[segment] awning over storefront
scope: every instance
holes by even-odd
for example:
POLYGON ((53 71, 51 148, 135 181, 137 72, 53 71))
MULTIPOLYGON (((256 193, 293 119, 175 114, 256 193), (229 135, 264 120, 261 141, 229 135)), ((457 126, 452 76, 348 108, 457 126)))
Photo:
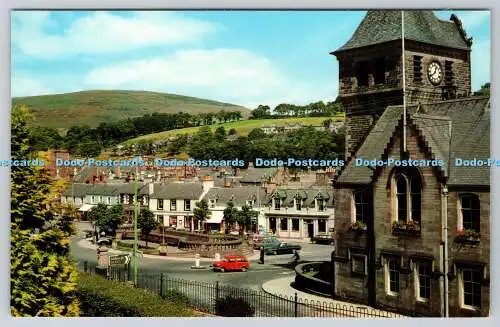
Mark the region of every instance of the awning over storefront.
POLYGON ((91 208, 95 207, 95 205, 85 204, 83 206, 78 209, 78 211, 82 212, 86 212, 90 210, 91 208))
POLYGON ((211 213, 211 217, 205 221, 205 223, 212 224, 220 224, 223 219, 223 211, 212 211, 211 213))

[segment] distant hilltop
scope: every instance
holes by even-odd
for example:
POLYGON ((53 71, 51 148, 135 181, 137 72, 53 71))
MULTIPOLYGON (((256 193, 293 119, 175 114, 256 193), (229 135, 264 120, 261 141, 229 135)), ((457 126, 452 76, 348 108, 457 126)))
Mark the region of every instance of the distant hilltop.
POLYGON ((66 129, 74 125, 87 125, 93 128, 103 122, 115 122, 123 119, 141 116, 154 113, 172 113, 184 112, 192 114, 197 114, 211 112, 217 112, 221 110, 230 111, 242 111, 244 118, 250 114, 250 109, 237 105, 192 97, 173 94, 143 91, 111 90, 94 90, 70 93, 25 97, 12 98, 12 104, 26 104, 36 119, 36 125, 62 129, 66 129))

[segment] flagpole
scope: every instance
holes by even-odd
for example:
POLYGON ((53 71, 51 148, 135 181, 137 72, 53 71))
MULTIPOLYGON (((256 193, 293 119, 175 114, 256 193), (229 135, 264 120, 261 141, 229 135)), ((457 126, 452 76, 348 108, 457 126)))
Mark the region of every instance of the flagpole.
POLYGON ((403 153, 406 154, 407 150, 407 121, 406 100, 406 78, 405 65, 406 67, 405 60, 405 33, 404 14, 404 10, 401 11, 402 27, 402 66, 403 100, 403 153))

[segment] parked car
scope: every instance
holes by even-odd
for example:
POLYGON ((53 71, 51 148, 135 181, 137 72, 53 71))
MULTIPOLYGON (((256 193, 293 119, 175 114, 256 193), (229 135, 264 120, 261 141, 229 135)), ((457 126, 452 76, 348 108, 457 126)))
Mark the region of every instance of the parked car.
POLYGON ((275 238, 271 238, 271 239, 263 241, 261 245, 263 247, 266 254, 271 254, 275 255, 284 254, 292 254, 297 250, 301 250, 301 246, 296 244, 290 244, 285 242, 281 242, 279 239, 275 238))
POLYGON ((212 265, 213 270, 222 272, 229 271, 245 271, 250 268, 250 263, 245 256, 233 255, 228 255, 230 256, 225 256, 222 260, 213 262, 212 265))
POLYGON ((112 243, 112 238, 108 237, 100 237, 97 242, 98 245, 111 245, 112 243))
POLYGON ((334 240, 333 236, 329 233, 319 233, 316 235, 311 239, 313 243, 322 244, 330 244, 334 242, 334 240))
POLYGON ((253 236, 253 245, 254 249, 260 249, 260 246, 261 248, 263 242, 267 242, 267 240, 274 238, 276 238, 270 234, 257 234, 253 236))

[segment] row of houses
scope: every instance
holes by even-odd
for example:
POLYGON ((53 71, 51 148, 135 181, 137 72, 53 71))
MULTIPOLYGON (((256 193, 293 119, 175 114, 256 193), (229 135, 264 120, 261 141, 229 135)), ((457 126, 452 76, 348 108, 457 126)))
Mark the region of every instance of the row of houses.
MULTIPOLYGON (((334 216, 332 192, 330 188, 276 188, 270 184, 263 186, 259 183, 242 183, 237 186, 227 183, 222 186, 215 186, 214 180, 207 176, 203 180, 194 182, 142 183, 138 184, 138 201, 142 208, 148 208, 162 225, 180 230, 195 230, 204 229, 221 231, 225 229, 224 218, 224 210, 231 201, 239 211, 243 206, 247 206, 258 213, 254 226, 254 231, 263 230, 270 231, 283 238, 302 239, 312 237, 318 233, 330 231, 334 226, 334 216), (197 203, 205 199, 209 206, 210 216, 202 226, 194 217, 194 211, 197 203)), ((82 217, 92 208, 100 203, 110 206, 117 204, 123 204, 127 219, 131 220, 134 207, 134 183, 116 183, 96 184, 74 183, 67 188, 60 200, 64 203, 73 203, 82 217)))

